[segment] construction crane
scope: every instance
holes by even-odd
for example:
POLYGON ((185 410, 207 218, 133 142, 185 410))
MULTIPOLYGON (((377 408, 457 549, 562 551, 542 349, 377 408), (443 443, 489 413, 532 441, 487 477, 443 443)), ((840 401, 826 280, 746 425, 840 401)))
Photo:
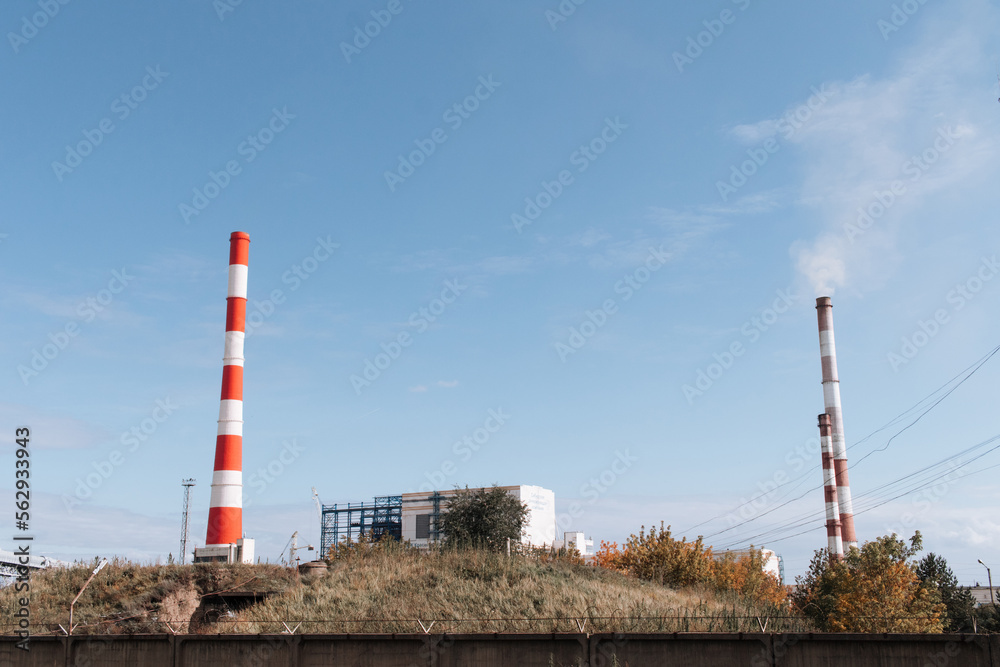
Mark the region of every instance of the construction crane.
POLYGON ((315 487, 312 487, 312 497, 316 505, 319 519, 322 525, 322 505, 317 491, 315 487))
POLYGON ((184 488, 184 495, 182 515, 182 521, 180 547, 180 555, 181 565, 186 565, 186 558, 188 550, 189 528, 189 511, 191 487, 195 485, 195 479, 182 479, 182 485, 184 488))
POLYGON ((296 552, 304 549, 309 550, 314 550, 314 545, 308 545, 299 548, 297 541, 298 537, 298 531, 295 531, 286 545, 289 554, 287 562, 291 567, 296 560, 296 552))

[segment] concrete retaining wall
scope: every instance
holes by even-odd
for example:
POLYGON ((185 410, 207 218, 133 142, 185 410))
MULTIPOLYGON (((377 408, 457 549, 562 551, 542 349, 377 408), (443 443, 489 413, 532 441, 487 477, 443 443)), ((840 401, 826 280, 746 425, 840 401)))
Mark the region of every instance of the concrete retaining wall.
POLYGON ((0 636, 0 665, 7 667, 214 667, 221 664, 248 667, 313 667, 343 664, 378 667, 449 667, 462 665, 546 667, 555 666, 598 667, 673 664, 689 666, 812 667, 819 665, 850 665, 854 667, 1000 667, 1000 635, 714 634, 700 633, 648 634, 564 634, 370 635, 169 635, 38 637, 30 639, 30 651, 16 649, 17 638, 0 636))

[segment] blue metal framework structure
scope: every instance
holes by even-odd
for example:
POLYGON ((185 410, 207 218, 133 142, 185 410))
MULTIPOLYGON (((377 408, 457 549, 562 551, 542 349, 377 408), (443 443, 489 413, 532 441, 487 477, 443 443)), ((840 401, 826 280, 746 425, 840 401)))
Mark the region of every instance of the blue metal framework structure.
POLYGON ((362 535, 375 540, 381 539, 386 534, 399 541, 402 537, 402 496, 375 497, 373 503, 354 503, 323 505, 322 514, 320 549, 321 557, 326 557, 332 548, 343 539, 356 540, 362 535))

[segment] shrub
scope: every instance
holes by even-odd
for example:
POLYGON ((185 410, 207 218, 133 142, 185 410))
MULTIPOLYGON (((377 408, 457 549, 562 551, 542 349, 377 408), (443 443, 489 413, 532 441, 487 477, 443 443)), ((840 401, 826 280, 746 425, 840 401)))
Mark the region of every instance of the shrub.
POLYGON ((854 548, 841 560, 833 556, 825 549, 816 552, 806 575, 797 578, 798 589, 792 597, 794 605, 804 614, 810 617, 821 631, 840 632, 942 632, 946 619, 946 609, 934 584, 923 582, 917 575, 915 566, 907 561, 922 547, 920 534, 918 530, 908 544, 894 535, 880 537, 863 545, 860 549, 854 548))
POLYGON ((751 548, 748 554, 737 555, 727 554, 720 558, 715 557, 710 547, 706 548, 700 537, 692 542, 673 538, 670 529, 661 525, 658 531, 655 527, 647 534, 643 526, 638 535, 632 534, 621 551, 616 543, 603 542, 595 556, 595 565, 672 587, 701 586, 723 593, 732 593, 748 604, 784 605, 786 598, 785 590, 778 579, 763 570, 765 560, 761 551, 751 548))

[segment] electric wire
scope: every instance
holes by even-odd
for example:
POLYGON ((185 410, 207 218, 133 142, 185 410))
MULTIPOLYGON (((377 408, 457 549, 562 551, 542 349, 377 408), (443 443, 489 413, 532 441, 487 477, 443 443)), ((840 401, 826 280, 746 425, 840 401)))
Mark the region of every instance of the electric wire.
MULTIPOLYGON (((817 527, 811 527, 795 534, 768 540, 769 545, 780 542, 815 531, 817 527)), ((907 492, 876 505, 863 510, 855 514, 855 516, 870 511, 899 498, 909 494, 907 492)), ((995 464, 966 474, 962 477, 969 477, 988 470, 1000 467, 1000 464, 995 464)), ((721 547, 723 550, 731 548, 733 546, 721 547)), ((735 547, 746 542, 738 542, 735 547)))
MULTIPOLYGON (((928 487, 945 477, 1000 448, 1000 444, 983 453, 956 466, 951 470, 936 474, 928 479, 919 480, 913 486, 898 494, 891 497, 883 494, 859 503, 856 507, 855 516, 862 514, 893 500, 928 487)), ((763 530, 759 533, 746 537, 732 538, 733 544, 740 544, 760 538, 770 542, 785 532, 818 522, 822 524, 825 520, 825 510, 811 512, 787 520, 781 524, 776 524, 763 530)), ((892 482, 880 488, 899 484, 922 471, 918 471, 892 482)), ((862 494, 857 498, 862 499, 874 494, 874 490, 862 494)), ((1000 434, 980 444, 985 444, 1000 439, 1000 434)), ((898 489, 888 492, 892 494, 897 493, 898 489)), ((949 460, 934 465, 941 465, 949 460)))
MULTIPOLYGON (((1000 433, 961 452, 861 494, 856 498, 865 500, 857 505, 854 517, 863 514, 895 500, 936 484, 940 480, 999 449, 1000 443, 944 472, 936 472, 927 478, 920 479, 901 492, 897 489, 880 494, 878 492, 898 485, 916 476, 942 466, 975 450, 1000 440, 1000 433)), ((764 537, 768 543, 773 543, 803 534, 804 533, 780 537, 785 532, 811 524, 825 522, 825 510, 811 512, 805 515, 799 516, 750 536, 736 539, 722 548, 728 548, 764 537)), ((970 473, 962 473, 963 478, 1000 466, 996 464, 970 473)), ((816 528, 810 528, 803 532, 808 532, 816 528)))
MULTIPOLYGON (((950 379, 940 387, 888 422, 860 440, 847 447, 851 449, 865 442, 878 433, 900 422, 909 414, 913 412, 958 380, 957 384, 946 391, 944 395, 936 399, 911 422, 892 436, 884 446, 869 452, 856 462, 849 466, 850 471, 875 452, 885 451, 894 439, 917 423, 969 379, 1000 351, 1000 344, 950 379)), ((771 513, 791 503, 801 499, 813 491, 824 488, 822 483, 818 486, 810 488, 802 494, 786 501, 764 513, 756 515, 722 530, 703 536, 705 538, 713 537, 736 529, 771 513)), ((753 503, 757 499, 751 499, 724 513, 719 514, 681 532, 685 534, 695 529, 718 519, 732 514, 753 503)), ((789 492, 800 486, 803 481, 819 467, 817 463, 797 477, 775 487, 772 492, 794 482, 799 481, 789 492)), ((782 496, 787 499, 787 493, 782 496)))

